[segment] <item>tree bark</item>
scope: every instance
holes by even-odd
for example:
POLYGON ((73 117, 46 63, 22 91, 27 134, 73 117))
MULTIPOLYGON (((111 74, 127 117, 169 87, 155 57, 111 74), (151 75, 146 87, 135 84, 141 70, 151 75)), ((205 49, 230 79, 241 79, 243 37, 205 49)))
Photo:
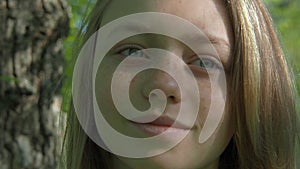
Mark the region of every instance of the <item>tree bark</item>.
POLYGON ((60 91, 62 84, 62 79, 64 59, 63 55, 63 40, 67 36, 69 28, 69 8, 67 4, 67 0, 0 0, 0 169, 30 169, 57 168, 61 144, 62 128, 59 124, 60 110, 60 91))

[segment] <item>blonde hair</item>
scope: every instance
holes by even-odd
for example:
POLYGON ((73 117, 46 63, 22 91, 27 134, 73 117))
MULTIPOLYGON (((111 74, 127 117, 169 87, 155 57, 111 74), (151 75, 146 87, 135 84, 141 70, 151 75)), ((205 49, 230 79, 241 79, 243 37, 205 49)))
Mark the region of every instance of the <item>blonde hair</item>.
POLYGON ((259 0, 248 1, 236 0, 230 0, 229 4, 232 20, 234 26, 235 42, 233 73, 234 80, 233 89, 237 94, 233 96, 232 100, 236 106, 231 106, 237 117, 237 130, 234 137, 237 149, 239 155, 238 159, 240 168, 245 169, 260 169, 264 168, 269 169, 291 169, 295 168, 295 152, 296 138, 299 137, 299 123, 295 107, 296 90, 292 74, 289 68, 274 29, 272 21, 263 3, 259 0))
MULTIPOLYGON (((279 42, 270 16, 264 4, 259 0, 228 0, 227 5, 234 33, 233 63, 231 67, 232 83, 229 87, 231 93, 231 97, 229 101, 230 109, 236 116, 237 127, 236 132, 230 143, 220 158, 220 168, 224 169, 228 168, 233 169, 296 169, 295 148, 297 139, 300 140, 299 129, 299 119, 297 115, 295 107, 296 89, 294 83, 294 79, 287 63, 279 42)), ((87 136, 81 127, 72 106, 68 115, 67 126, 64 144, 64 155, 63 166, 68 169, 83 168, 87 169, 92 168, 110 168, 110 162, 111 154, 100 148, 91 140, 87 136)), ((83 38, 82 42, 84 42, 96 31, 100 28, 101 21, 103 13, 110 0, 98 0, 90 15, 87 30, 83 38)))

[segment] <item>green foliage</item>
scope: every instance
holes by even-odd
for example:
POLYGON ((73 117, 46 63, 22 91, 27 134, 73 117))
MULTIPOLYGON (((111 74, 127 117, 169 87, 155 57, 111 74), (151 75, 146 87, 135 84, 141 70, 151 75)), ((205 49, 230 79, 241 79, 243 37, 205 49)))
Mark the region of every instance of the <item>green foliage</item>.
POLYGON ((5 76, 0 76, 0 81, 3 81, 8 83, 13 82, 15 83, 19 83, 21 81, 19 79, 15 77, 5 76))
POLYGON ((70 104, 71 104, 72 88, 72 84, 73 66, 75 61, 76 47, 76 40, 77 36, 80 32, 83 20, 87 15, 91 8, 89 7, 91 6, 97 1, 95 0, 68 0, 69 5, 71 6, 70 21, 70 32, 68 37, 65 41, 64 43, 65 51, 65 60, 64 79, 64 83, 62 89, 63 100, 62 107, 62 111, 64 112, 68 112, 70 104))

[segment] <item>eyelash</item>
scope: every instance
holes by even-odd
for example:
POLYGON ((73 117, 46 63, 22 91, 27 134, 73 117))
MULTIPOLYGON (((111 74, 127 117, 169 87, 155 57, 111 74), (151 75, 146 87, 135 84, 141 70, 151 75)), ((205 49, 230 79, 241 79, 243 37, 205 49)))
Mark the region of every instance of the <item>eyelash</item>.
POLYGON ((127 55, 122 52, 126 52, 124 51, 132 49, 138 49, 134 52, 136 52, 140 51, 141 51, 144 56, 147 58, 149 57, 142 51, 140 50, 142 50, 145 48, 139 45, 133 44, 126 44, 128 45, 124 45, 120 47, 117 49, 117 53, 122 55, 126 57, 131 56, 133 55, 131 54, 129 54, 127 55))
POLYGON ((195 55, 191 63, 190 61, 189 64, 196 65, 192 63, 199 62, 200 62, 197 66, 201 68, 206 70, 210 70, 221 69, 222 67, 222 65, 219 60, 212 56, 208 55, 195 55), (210 62, 211 66, 208 66, 207 63, 206 63, 206 67, 205 65, 205 62, 209 62, 210 62), (203 66, 202 66, 199 64, 203 64, 203 66))
MULTIPOLYGON (((222 64, 217 59, 212 56, 206 55, 197 55, 193 57, 192 62, 190 62, 186 63, 192 65, 197 66, 202 69, 209 70, 220 69, 222 68, 222 64), (205 66, 205 63, 203 62, 207 62, 208 61, 212 64, 214 65, 209 68, 207 67, 209 66, 205 66), (201 62, 197 65, 192 63, 199 62, 199 61, 201 62), (202 66, 200 65, 201 63, 202 65, 202 66)), ((117 53, 122 55, 126 57, 131 56, 133 55, 129 53, 127 54, 129 55, 124 54, 124 53, 126 50, 137 49, 134 53, 140 51, 141 51, 143 55, 145 58, 149 58, 142 50, 145 48, 139 45, 133 44, 127 44, 122 46, 117 49, 117 53)))

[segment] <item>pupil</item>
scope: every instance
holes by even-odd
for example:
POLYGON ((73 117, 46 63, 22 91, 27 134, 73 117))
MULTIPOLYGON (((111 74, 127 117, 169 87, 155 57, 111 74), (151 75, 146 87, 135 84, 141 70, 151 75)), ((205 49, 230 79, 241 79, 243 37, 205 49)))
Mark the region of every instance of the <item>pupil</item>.
POLYGON ((200 66, 206 68, 208 66, 202 61, 200 61, 200 66))
POLYGON ((129 51, 130 56, 131 55, 137 52, 138 50, 134 48, 131 48, 129 51))

